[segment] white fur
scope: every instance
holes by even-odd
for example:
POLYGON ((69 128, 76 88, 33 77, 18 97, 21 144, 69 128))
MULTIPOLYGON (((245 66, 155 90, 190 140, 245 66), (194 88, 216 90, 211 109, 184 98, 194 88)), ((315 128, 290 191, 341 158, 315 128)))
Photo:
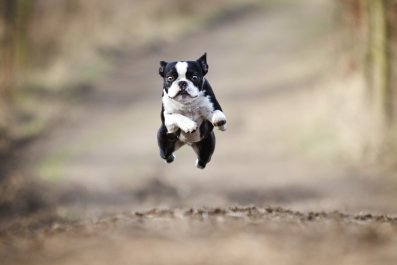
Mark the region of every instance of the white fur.
POLYGON ((178 73, 178 76, 181 77, 185 78, 186 76, 186 74, 188 66, 187 62, 177 62, 175 66, 176 69, 178 73))
POLYGON ((218 127, 219 130, 224 131, 226 130, 226 123, 222 125, 219 125, 219 123, 223 123, 226 122, 226 118, 223 112, 219 110, 216 110, 212 113, 211 122, 214 126, 218 127))
MULTIPOLYGON (((216 125, 223 121, 227 121, 223 112, 219 110, 214 110, 213 104, 211 103, 209 98, 202 92, 195 98, 190 99, 187 103, 184 104, 174 99, 170 98, 164 89, 164 94, 162 99, 164 108, 165 125, 169 133, 175 133, 179 127, 182 131, 189 134, 198 129, 203 120, 208 120, 215 126, 222 131, 226 130, 226 124, 219 126, 216 125)), ((188 139, 194 139, 194 141, 199 141, 199 134, 195 135, 183 135, 180 140, 186 139, 186 142, 191 142, 193 141, 188 139)))
POLYGON ((187 133, 191 133, 196 130, 197 130, 197 123, 189 118, 178 113, 174 113, 172 114, 164 114, 165 120, 165 127, 166 125, 168 133, 175 132, 178 128, 178 127, 183 131, 187 133))
POLYGON ((176 69, 178 74, 178 78, 172 83, 168 90, 168 96, 172 98, 180 98, 178 99, 182 101, 185 100, 189 100, 189 96, 177 96, 180 90, 179 83, 180 81, 184 81, 187 82, 188 86, 187 85, 186 91, 190 96, 190 98, 194 98, 198 96, 199 94, 199 90, 190 80, 186 78, 186 74, 188 66, 187 62, 177 62, 175 66, 176 69))
POLYGON ((180 141, 188 144, 198 142, 201 140, 200 133, 200 132, 201 131, 197 130, 192 133, 186 133, 182 131, 178 138, 180 141))

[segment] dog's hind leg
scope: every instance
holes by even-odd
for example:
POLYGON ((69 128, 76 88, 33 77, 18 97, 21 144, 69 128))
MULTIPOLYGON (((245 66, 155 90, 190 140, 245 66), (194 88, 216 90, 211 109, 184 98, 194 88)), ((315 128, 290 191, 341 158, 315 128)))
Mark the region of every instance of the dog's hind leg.
POLYGON ((215 136, 214 132, 211 131, 206 137, 199 142, 193 144, 192 146, 194 150, 197 155, 196 166, 197 168, 204 169, 207 163, 210 162, 213 152, 214 154, 215 146, 215 136))
POLYGON ((162 124, 158 131, 157 136, 158 145, 160 150, 160 154, 161 158, 165 160, 168 164, 174 161, 175 157, 172 153, 177 150, 181 145, 181 144, 178 140, 177 135, 172 133, 171 134, 167 133, 167 129, 164 124, 162 124))

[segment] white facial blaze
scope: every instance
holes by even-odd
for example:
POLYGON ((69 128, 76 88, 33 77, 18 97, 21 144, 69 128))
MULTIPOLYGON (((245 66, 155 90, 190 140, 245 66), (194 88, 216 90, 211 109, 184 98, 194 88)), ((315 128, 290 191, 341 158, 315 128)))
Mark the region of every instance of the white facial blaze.
POLYGON ((187 62, 178 62, 175 67, 176 67, 176 69, 178 73, 178 77, 181 78, 185 78, 186 80, 186 74, 188 66, 187 62))
MULTIPOLYGON (((188 86, 187 85, 186 91, 189 95, 192 99, 193 98, 197 97, 199 93, 199 89, 189 80, 186 78, 186 74, 188 69, 188 63, 186 62, 177 62, 175 66, 175 68, 178 74, 177 78, 168 89, 168 96, 171 98, 176 98, 181 89, 179 85, 179 82, 183 81, 187 82, 188 86)), ((184 101, 183 97, 179 100, 184 101)))

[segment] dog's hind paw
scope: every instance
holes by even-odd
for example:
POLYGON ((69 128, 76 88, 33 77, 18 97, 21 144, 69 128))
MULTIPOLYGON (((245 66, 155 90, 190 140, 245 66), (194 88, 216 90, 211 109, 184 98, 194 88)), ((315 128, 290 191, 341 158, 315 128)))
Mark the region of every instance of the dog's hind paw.
POLYGON ((166 163, 172 163, 175 159, 176 158, 174 154, 172 154, 164 159, 166 163))
POLYGON ((206 163, 204 163, 198 159, 196 161, 196 167, 200 169, 204 169, 206 165, 206 163))

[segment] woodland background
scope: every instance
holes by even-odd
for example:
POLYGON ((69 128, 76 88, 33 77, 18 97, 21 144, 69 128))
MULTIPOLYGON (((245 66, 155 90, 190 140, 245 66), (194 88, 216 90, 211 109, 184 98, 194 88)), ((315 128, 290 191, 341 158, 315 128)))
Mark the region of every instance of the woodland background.
POLYGON ((266 0, 163 0, 142 1, 132 0, 0 0, 0 264, 131 264, 132 260, 139 264, 263 264, 264 260, 279 264, 395 264, 397 240, 396 218, 397 180, 396 176, 397 146, 397 0, 284 0, 280 1, 266 0), (216 131, 217 147, 211 162, 203 172, 194 167, 194 153, 187 147, 178 150, 176 162, 166 166, 160 159, 155 137, 160 121, 161 80, 158 74, 159 61, 195 59, 208 52, 209 70, 208 77, 228 119, 228 131, 216 131))

